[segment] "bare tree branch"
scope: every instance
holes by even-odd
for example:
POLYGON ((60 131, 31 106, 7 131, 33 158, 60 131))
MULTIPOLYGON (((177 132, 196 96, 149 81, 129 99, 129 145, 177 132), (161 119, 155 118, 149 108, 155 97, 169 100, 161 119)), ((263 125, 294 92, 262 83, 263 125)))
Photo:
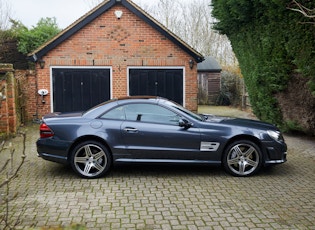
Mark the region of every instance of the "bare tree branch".
POLYGON ((0 0, 0 30, 4 30, 8 29, 10 21, 11 16, 12 18, 11 11, 11 6, 7 0, 0 0))
POLYGON ((300 3, 295 0, 294 0, 291 2, 291 6, 292 5, 298 8, 296 8, 286 7, 290 10, 301 13, 304 16, 308 18, 313 18, 311 19, 315 18, 315 9, 310 9, 304 6, 300 3))
POLYGON ((12 196, 9 186, 13 179, 17 177, 20 170, 25 161, 26 155, 26 134, 21 132, 22 138, 22 157, 21 155, 22 160, 21 161, 16 169, 14 169, 13 164, 13 157, 15 150, 10 143, 8 147, 5 147, 5 142, 0 143, 0 152, 1 154, 3 150, 8 149, 10 153, 11 157, 9 160, 7 160, 1 170, 1 173, 5 173, 6 175, 3 182, 0 184, 0 188, 5 188, 5 194, 1 194, 0 197, 0 205, 5 205, 5 207, 4 214, 0 216, 0 223, 4 223, 4 229, 15 229, 15 228, 19 223, 19 217, 14 221, 10 220, 10 216, 9 203, 17 197, 18 193, 16 191, 12 196), (7 167, 11 162, 11 169, 6 169, 8 170, 4 171, 7 167))

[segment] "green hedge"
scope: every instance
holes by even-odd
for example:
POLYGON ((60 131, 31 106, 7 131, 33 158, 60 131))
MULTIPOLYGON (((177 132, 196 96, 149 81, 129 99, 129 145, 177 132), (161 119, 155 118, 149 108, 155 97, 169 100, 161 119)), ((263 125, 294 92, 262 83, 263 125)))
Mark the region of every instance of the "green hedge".
MULTIPOLYGON (((277 93, 286 89, 288 82, 297 72, 310 79, 308 84, 314 96, 315 94, 315 21, 305 17, 301 14, 290 10, 288 8, 291 1, 277 0, 212 0, 213 8, 213 15, 220 21, 214 26, 220 33, 225 34, 229 37, 234 51, 239 61, 241 70, 249 93, 254 112, 258 118, 281 126, 283 123, 282 115, 274 95, 277 93)), ((315 8, 315 1, 304 0, 300 2, 310 9, 315 8)))

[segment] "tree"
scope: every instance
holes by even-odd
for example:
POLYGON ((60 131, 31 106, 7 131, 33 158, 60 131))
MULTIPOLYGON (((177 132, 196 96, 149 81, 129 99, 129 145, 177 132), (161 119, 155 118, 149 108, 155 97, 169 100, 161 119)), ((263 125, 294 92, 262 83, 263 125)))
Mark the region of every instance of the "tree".
POLYGON ((8 29, 11 15, 11 9, 10 5, 7 0, 0 0, 0 30, 3 30, 1 31, 8 29))
MULTIPOLYGON (((309 24, 309 18, 303 16, 287 9, 287 1, 281 0, 212 0, 213 8, 213 15, 219 20, 215 25, 215 29, 229 37, 234 51, 239 61, 240 65, 250 97, 254 112, 258 118, 278 125, 284 127, 291 123, 304 124, 302 128, 305 131, 314 133, 315 125, 315 64, 315 57, 314 53, 315 47, 315 27, 309 24), (308 80, 307 86, 300 88, 289 87, 300 76, 308 80), (285 101, 278 100, 281 93, 291 94, 295 96, 289 102, 287 97, 283 97, 285 101), (296 99, 298 95, 304 95, 304 91, 308 88, 309 93, 298 101, 296 99), (294 112, 291 112, 297 107, 300 108, 294 112), (288 90, 293 88, 294 92, 288 90), (289 104, 291 108, 287 108, 289 104)), ((300 3, 307 9, 311 9, 315 7, 315 1, 301 0, 300 3)))
POLYGON ((14 157, 15 149, 10 142, 6 147, 4 140, 0 144, 0 153, 8 156, 8 159, 1 163, 0 168, 0 173, 1 179, 0 183, 0 187, 4 192, 0 196, 0 205, 3 206, 3 213, 0 217, 0 225, 3 226, 3 229, 16 229, 19 222, 18 218, 14 220, 13 213, 10 212, 10 206, 11 201, 17 197, 17 192, 10 189, 10 185, 19 174, 22 167, 25 162, 26 154, 25 152, 26 148, 26 133, 20 132, 22 139, 22 149, 21 160, 19 164, 15 165, 16 164, 14 160, 15 156, 14 157))
POLYGON ((40 46, 47 41, 53 37, 61 31, 62 30, 58 28, 57 22, 56 24, 56 18, 41 18, 37 24, 38 25, 34 26, 30 29, 29 29, 20 22, 19 21, 15 21, 11 20, 13 25, 11 29, 14 33, 16 36, 18 40, 18 51, 24 54, 27 54, 40 46))
POLYGON ((300 13, 304 16, 310 19, 313 19, 313 22, 308 22, 314 24, 315 24, 315 8, 313 9, 308 8, 303 5, 297 1, 295 0, 293 0, 288 8, 289 9, 293 11, 299 12, 300 13))
POLYGON ((101 3, 103 0, 85 0, 86 5, 90 8, 92 8, 101 3))
POLYGON ((230 65, 237 66, 238 63, 231 48, 230 42, 226 36, 220 34, 212 28, 216 20, 211 14, 212 8, 210 4, 211 0, 197 0, 185 1, 175 0, 171 1, 165 0, 159 0, 157 4, 150 7, 145 5, 147 11, 155 18, 180 38, 197 50, 205 56, 214 56, 219 61, 221 65, 230 65))

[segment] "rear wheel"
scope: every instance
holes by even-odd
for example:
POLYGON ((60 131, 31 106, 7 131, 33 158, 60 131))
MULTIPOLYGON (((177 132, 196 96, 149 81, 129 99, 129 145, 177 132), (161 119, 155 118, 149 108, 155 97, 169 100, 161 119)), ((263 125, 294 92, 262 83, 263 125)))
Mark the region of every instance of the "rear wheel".
POLYGON ((223 164, 226 171, 231 174, 235 176, 250 176, 258 172, 262 165, 262 154, 260 148, 254 143, 250 141, 244 140, 240 140, 242 141, 237 141, 229 145, 224 154, 223 159, 223 164))
POLYGON ((108 149, 102 144, 98 142, 94 141, 87 141, 77 145, 73 150, 71 156, 71 165, 74 171, 82 177, 91 179, 100 177, 104 175, 109 171, 111 167, 112 161, 111 155, 108 149))

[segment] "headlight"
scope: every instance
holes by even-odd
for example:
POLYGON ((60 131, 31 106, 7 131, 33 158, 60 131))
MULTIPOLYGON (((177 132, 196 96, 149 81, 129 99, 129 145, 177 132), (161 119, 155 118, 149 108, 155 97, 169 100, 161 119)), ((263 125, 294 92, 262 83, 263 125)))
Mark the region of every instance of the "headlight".
POLYGON ((282 141, 283 139, 281 134, 280 131, 278 131, 268 130, 267 132, 269 136, 273 139, 277 141, 282 141))

